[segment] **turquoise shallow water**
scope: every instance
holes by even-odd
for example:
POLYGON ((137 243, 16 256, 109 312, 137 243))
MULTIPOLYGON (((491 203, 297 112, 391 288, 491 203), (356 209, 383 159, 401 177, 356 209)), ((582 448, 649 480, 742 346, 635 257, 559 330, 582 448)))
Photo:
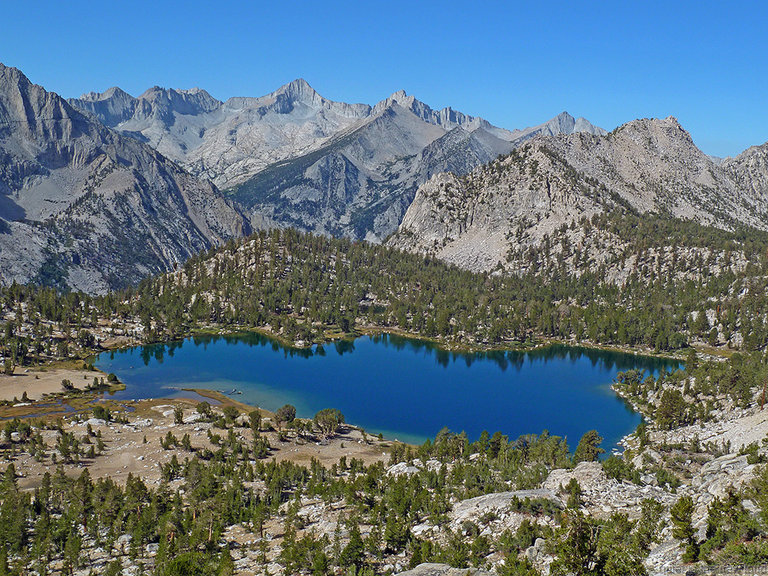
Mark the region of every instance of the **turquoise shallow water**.
POLYGON ((172 397, 182 395, 180 387, 201 388, 223 391, 240 390, 239 401, 273 410, 287 403, 294 404, 300 417, 310 417, 323 407, 339 408, 348 422, 364 427, 368 432, 419 444, 445 426, 456 432, 464 430, 473 441, 484 429, 492 433, 498 430, 513 439, 522 434, 547 430, 552 434, 566 436, 572 449, 585 431, 595 428, 605 438, 604 447, 610 450, 622 436, 632 431, 641 420, 609 387, 618 371, 635 368, 654 373, 679 367, 679 362, 625 354, 562 346, 554 346, 532 352, 455 353, 442 351, 427 342, 388 335, 365 337, 304 350, 289 349, 262 335, 247 334, 223 337, 195 337, 177 343, 152 345, 101 354, 95 365, 105 372, 115 372, 127 387, 116 398, 172 397))

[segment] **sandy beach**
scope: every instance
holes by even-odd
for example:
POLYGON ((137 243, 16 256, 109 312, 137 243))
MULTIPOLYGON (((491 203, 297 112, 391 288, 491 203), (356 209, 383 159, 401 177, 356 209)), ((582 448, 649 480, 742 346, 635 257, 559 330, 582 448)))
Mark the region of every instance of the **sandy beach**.
POLYGON ((51 368, 47 369, 35 368, 23 369, 17 367, 13 375, 0 374, 0 400, 12 401, 16 399, 21 400, 25 392, 30 400, 39 400, 46 394, 63 392, 62 381, 69 380, 76 389, 84 389, 89 385, 93 384, 94 377, 106 379, 106 375, 98 371, 51 368))

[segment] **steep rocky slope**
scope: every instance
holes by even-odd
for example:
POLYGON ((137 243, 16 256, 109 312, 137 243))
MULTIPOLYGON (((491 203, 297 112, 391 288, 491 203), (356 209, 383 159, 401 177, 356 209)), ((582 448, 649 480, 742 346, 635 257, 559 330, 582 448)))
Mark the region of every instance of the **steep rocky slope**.
MULTIPOLYGON (((435 174, 446 170, 462 174, 513 149, 541 126, 514 133, 494 127, 481 119, 473 118, 448 109, 434 111, 400 91, 377 105, 370 120, 331 139, 327 144, 304 156, 272 166, 237 188, 235 196, 244 206, 256 213, 266 215, 271 221, 304 229, 379 242, 394 232, 415 195, 418 186, 435 174)), ((565 122, 550 122, 551 126, 574 129, 575 121, 566 112, 560 116, 565 122)))
MULTIPOLYGON (((579 133, 555 136, 537 136, 510 154, 462 177, 451 174, 439 174, 420 187, 391 244, 404 249, 430 253, 471 270, 489 270, 500 267, 509 271, 525 271, 545 263, 529 258, 531 248, 544 250, 547 261, 556 257, 569 259, 572 272, 589 259, 592 270, 603 264, 619 282, 637 267, 637 258, 626 259, 627 239, 607 229, 589 225, 595 215, 653 213, 660 217, 686 220, 728 231, 745 226, 768 230, 768 162, 768 146, 757 147, 718 165, 696 147, 689 135, 674 118, 632 121, 605 135, 579 133)), ((675 248, 660 246, 658 256, 675 248)))
POLYGON ((241 213, 210 184, 201 182, 145 144, 112 131, 72 107, 59 96, 29 82, 19 70, 0 65, 0 281, 5 283, 34 281, 95 292, 138 282, 145 275, 167 269, 201 250, 247 232, 250 226, 241 213))
POLYGON ((737 161, 719 167, 695 146, 692 139, 674 117, 663 119, 639 119, 623 125, 605 137, 574 136, 567 138, 551 138, 545 145, 561 156, 578 171, 596 179, 619 194, 639 211, 665 211, 678 218, 694 219, 705 223, 727 228, 739 223, 765 228, 768 222, 765 200, 766 187, 758 184, 759 190, 750 190, 739 184, 738 175, 744 172, 737 161))

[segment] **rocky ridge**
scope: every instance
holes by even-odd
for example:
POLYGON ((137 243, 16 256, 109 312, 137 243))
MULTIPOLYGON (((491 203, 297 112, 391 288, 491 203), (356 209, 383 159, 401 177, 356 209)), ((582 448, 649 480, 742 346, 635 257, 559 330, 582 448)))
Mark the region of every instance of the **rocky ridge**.
POLYGON ((109 129, 74 108, 57 95, 31 83, 19 70, 0 65, 0 266, 2 282, 38 282, 93 292, 134 284, 145 275, 164 271, 199 251, 246 233, 251 228, 237 208, 209 183, 198 180, 148 146, 109 129))
MULTIPOLYGON (((622 282, 637 264, 622 256, 620 265, 612 266, 611 257, 626 251, 627 243, 609 230, 590 227, 587 223, 597 215, 625 212, 639 215, 651 213, 727 230, 745 226, 768 230, 768 216, 764 209, 768 193, 768 148, 756 147, 718 165, 696 147, 689 135, 673 117, 662 120, 636 120, 605 135, 582 133, 553 136, 536 136, 515 151, 462 177, 451 174, 437 174, 420 187, 391 243, 399 248, 432 254, 454 264, 476 271, 489 271, 498 268, 521 273, 538 263, 526 262, 526 250, 544 246, 553 258, 567 251, 565 258, 577 256, 594 260, 592 270, 604 264, 615 281, 622 282)), ((677 249, 660 247, 662 253, 677 249)), ((572 271, 578 273, 578 265, 571 265, 572 271)))
MULTIPOLYGON (((328 234, 345 236, 379 242, 394 232, 414 198, 418 186, 435 174, 446 171, 462 174, 513 149, 543 127, 511 132, 494 127, 486 121, 446 109, 437 112, 401 92, 376 105, 369 120, 332 138, 321 147, 303 156, 271 166, 237 188, 235 197, 253 212, 267 216, 273 222, 328 234)), ((571 116, 564 113, 546 125, 550 129, 572 130, 578 126, 571 116)), ((600 132, 598 128, 581 124, 580 128, 600 132)))

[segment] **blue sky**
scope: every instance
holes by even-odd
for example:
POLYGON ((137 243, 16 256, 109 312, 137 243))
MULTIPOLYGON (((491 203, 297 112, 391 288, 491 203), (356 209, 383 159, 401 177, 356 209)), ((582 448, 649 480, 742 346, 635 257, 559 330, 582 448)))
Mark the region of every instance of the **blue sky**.
POLYGON ((259 96, 295 78, 304 77, 321 95, 338 101, 374 103, 401 88, 435 108, 449 106, 511 129, 539 123, 565 110, 609 129, 635 118, 676 116, 704 152, 723 156, 736 154, 751 145, 768 142, 766 102, 768 91, 768 4, 761 2, 656 1, 572 2, 295 2, 205 2, 201 1, 27 2, 3 2, 0 61, 23 71, 34 82, 68 97, 117 85, 136 96, 152 85, 180 88, 199 86, 221 100, 236 95, 259 96))

